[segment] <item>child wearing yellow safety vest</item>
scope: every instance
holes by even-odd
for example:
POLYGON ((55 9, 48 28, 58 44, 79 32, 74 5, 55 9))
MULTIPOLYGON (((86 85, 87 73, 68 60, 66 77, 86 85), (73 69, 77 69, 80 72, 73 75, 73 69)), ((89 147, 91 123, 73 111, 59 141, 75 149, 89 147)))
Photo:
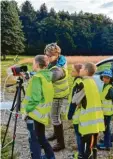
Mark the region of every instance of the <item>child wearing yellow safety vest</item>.
POLYGON ((52 76, 51 72, 47 69, 46 68, 48 64, 48 60, 47 56, 42 55, 38 55, 34 58, 33 65, 33 69, 36 73, 30 80, 28 86, 26 90, 26 94, 22 104, 21 112, 27 115, 28 116, 27 120, 26 118, 27 128, 29 132, 29 140, 32 159, 55 159, 55 157, 52 148, 49 143, 45 136, 45 126, 49 124, 49 118, 51 110, 54 93, 54 91, 52 83, 52 76), (41 156, 41 150, 42 146, 45 152, 45 156, 41 156), (49 89, 49 93, 48 95, 48 91, 49 89))
POLYGON ((81 135, 81 139, 82 143, 83 151, 81 159, 97 159, 97 151, 96 147, 97 145, 97 137, 99 132, 105 130, 104 122, 104 118, 102 109, 100 95, 96 84, 93 78, 92 77, 96 70, 96 66, 92 63, 86 63, 80 70, 80 76, 84 77, 83 78, 82 81, 79 85, 79 89, 75 92, 75 97, 79 96, 79 98, 75 98, 73 102, 76 104, 74 105, 79 105, 81 106, 79 118, 79 132, 81 135))
POLYGON ((95 82, 92 76, 93 76, 96 70, 96 65, 92 63, 86 63, 82 68, 80 71, 80 76, 84 77, 83 78, 83 87, 81 91, 84 94, 81 100, 81 110, 79 118, 79 131, 82 136, 82 141, 83 149, 84 149, 82 158, 85 159, 97 159, 97 147, 96 149, 97 143, 97 139, 98 133, 105 130, 104 122, 104 118, 102 109, 100 96, 99 91, 95 82), (84 104, 83 102, 84 99, 84 104))
POLYGON ((69 95, 69 91, 68 76, 67 62, 66 58, 62 55, 61 54, 61 48, 56 44, 58 43, 51 43, 46 46, 44 52, 45 54, 49 59, 50 64, 49 62, 48 68, 52 73, 52 81, 54 89, 54 96, 51 113, 51 119, 54 129, 54 130, 53 134, 49 137, 48 138, 49 141, 52 141, 56 139, 57 143, 53 146, 53 151, 56 152, 57 152, 65 148, 64 136, 63 127, 62 117, 65 98, 69 95))
POLYGON ((105 70, 101 75, 100 77, 101 79, 104 83, 103 89, 101 93, 101 99, 102 105, 104 116, 105 128, 104 135, 104 139, 103 143, 98 144, 98 149, 103 150, 110 150, 110 147, 112 147, 111 139, 111 135, 110 128, 111 117, 113 114, 113 88, 112 83, 113 79, 113 75, 111 70, 105 70))
POLYGON ((80 105, 76 106, 74 102, 75 98, 79 98, 79 96, 75 96, 76 93, 79 88, 80 90, 79 85, 82 81, 81 77, 79 75, 80 70, 82 67, 82 65, 80 64, 76 64, 72 66, 74 67, 73 68, 71 74, 72 77, 76 77, 75 78, 73 82, 73 84, 71 92, 69 96, 69 105, 70 103, 68 114, 68 119, 71 120, 71 119, 73 120, 73 124, 76 136, 78 150, 78 154, 74 154, 74 158, 78 156, 78 158, 81 158, 82 156, 82 150, 83 152, 81 142, 81 136, 78 129, 79 120, 80 110, 80 105))

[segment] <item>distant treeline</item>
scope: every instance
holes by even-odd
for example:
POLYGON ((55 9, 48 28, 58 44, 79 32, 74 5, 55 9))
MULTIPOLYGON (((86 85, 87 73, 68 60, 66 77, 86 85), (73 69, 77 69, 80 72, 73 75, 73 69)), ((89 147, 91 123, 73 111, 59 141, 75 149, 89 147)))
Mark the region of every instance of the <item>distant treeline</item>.
MULTIPOLYGON (((39 10, 35 11, 30 1, 25 1, 22 5, 20 10, 15 1, 1 1, 1 26, 2 30, 1 34, 2 50, 2 54, 15 54, 22 53, 26 55, 34 55, 43 53, 44 48, 46 44, 53 42, 57 42, 62 49, 62 54, 65 55, 113 55, 113 20, 101 14, 83 13, 82 11, 77 14, 76 11, 72 15, 68 12, 62 11, 56 12, 54 8, 50 8, 49 12, 45 3, 41 5, 39 10)), ((38 0, 37 3, 38 6, 38 0)))

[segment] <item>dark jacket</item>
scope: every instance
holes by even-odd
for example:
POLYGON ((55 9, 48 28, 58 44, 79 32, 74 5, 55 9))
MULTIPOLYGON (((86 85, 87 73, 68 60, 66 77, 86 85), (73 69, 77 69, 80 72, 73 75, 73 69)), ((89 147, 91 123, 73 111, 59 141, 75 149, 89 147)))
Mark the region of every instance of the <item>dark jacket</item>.
MULTIPOLYGON (((86 97, 84 91, 84 86, 82 82, 78 84, 77 84, 73 87, 72 94, 72 101, 70 105, 68 115, 68 119, 71 120, 74 114, 75 110, 77 106, 77 105, 81 103, 83 108, 85 109, 87 105, 87 102, 86 97)), ((81 77, 78 77, 74 79, 74 83, 76 79, 81 77)))
POLYGON ((62 55, 60 55, 58 59, 58 60, 55 61, 49 64, 48 69, 51 69, 52 75, 52 80, 53 84, 54 82, 64 78, 65 77, 65 73, 62 68, 65 64, 66 65, 67 62, 65 57, 62 55), (52 68, 52 67, 56 66, 58 66, 56 68, 52 68))
MULTIPOLYGON (((111 88, 110 88, 105 98, 108 100, 112 100, 113 102, 113 87, 111 88)), ((108 85, 109 84, 104 84, 103 89, 108 85)))

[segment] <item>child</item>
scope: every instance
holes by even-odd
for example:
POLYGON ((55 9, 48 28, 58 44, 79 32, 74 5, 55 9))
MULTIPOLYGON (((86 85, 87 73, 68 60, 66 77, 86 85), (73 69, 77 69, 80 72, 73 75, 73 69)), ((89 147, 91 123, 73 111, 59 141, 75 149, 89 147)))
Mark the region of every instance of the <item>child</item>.
POLYGON ((51 140, 57 139, 57 143, 53 146, 53 150, 56 152, 61 150, 65 148, 64 137, 63 128, 63 124, 61 118, 62 111, 64 99, 68 96, 69 92, 68 77, 67 62, 65 57, 61 55, 61 48, 55 43, 51 43, 46 46, 45 51, 44 49, 45 54, 49 59, 50 64, 49 64, 48 68, 52 73, 52 79, 54 90, 54 96, 52 108, 51 115, 52 123, 54 128, 54 132, 53 135, 48 138, 48 140, 53 141, 51 140))
POLYGON ((67 68, 67 61, 65 57, 66 56, 61 55, 61 48, 56 44, 58 43, 51 43, 47 45, 46 46, 44 51, 45 53, 45 55, 47 55, 49 59, 50 64, 49 64, 48 68, 50 68, 54 66, 62 67, 67 68))
POLYGON ((76 97, 79 96, 79 98, 75 98, 73 102, 74 103, 77 105, 81 105, 79 120, 79 133, 80 133, 82 137, 81 137, 83 149, 82 157, 80 158, 85 159, 97 159, 97 151, 96 147, 97 143, 97 136, 100 131, 104 131, 105 127, 104 126, 104 120, 100 97, 98 89, 96 84, 92 77, 96 70, 96 66, 92 63, 86 63, 80 70, 80 76, 84 77, 83 78, 83 81, 79 84, 79 88, 76 92, 74 96, 76 97))
POLYGON ((112 71, 110 70, 105 70, 100 77, 101 79, 104 83, 103 89, 101 94, 101 98, 103 110, 104 116, 105 129, 104 134, 104 140, 103 144, 98 144, 98 149, 103 150, 110 150, 111 145, 112 147, 111 138, 110 125, 111 117, 113 114, 113 93, 112 78, 113 78, 112 71))
POLYGON ((46 68, 48 64, 48 60, 47 56, 41 55, 37 55, 34 60, 33 63, 33 69, 36 73, 30 80, 27 88, 25 97, 22 103, 22 105, 21 112, 27 114, 28 118, 26 122, 27 122, 27 126, 30 136, 29 138, 30 148, 32 152, 32 159, 41 159, 41 147, 43 147, 47 159, 55 159, 55 157, 52 148, 48 142, 48 141, 45 136, 45 125, 48 125, 49 123, 49 114, 51 110, 54 93, 54 91, 51 80, 52 78, 51 72, 48 70, 44 68, 46 68), (48 95, 48 91, 49 89, 49 93, 48 95))
MULTIPOLYGON (((73 102, 75 97, 74 95, 78 88, 80 82, 81 84, 82 80, 80 76, 79 77, 80 70, 82 67, 82 65, 80 64, 76 64, 74 65, 73 66, 73 67, 71 75, 73 77, 75 77, 72 88, 72 90, 69 97, 69 101, 70 105, 68 115, 68 119, 71 120, 73 115, 73 123, 76 136, 78 149, 78 158, 81 158, 82 156, 82 152, 83 154, 82 149, 81 140, 81 136, 78 130, 79 119, 80 111, 80 106, 77 107, 73 102)), ((75 155, 77 156, 76 153, 75 155)))

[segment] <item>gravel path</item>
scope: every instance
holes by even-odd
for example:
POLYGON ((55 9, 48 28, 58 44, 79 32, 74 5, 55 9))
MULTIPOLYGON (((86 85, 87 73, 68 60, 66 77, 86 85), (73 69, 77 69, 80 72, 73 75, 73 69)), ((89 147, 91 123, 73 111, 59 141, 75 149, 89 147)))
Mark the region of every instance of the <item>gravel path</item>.
MULTIPOLYGON (((28 142, 28 133, 27 131, 25 122, 22 120, 21 115, 20 115, 18 119, 17 128, 16 138, 15 151, 19 152, 19 159, 30 159, 29 145, 28 142)), ((71 157, 70 157, 76 150, 76 143, 74 135, 73 127, 71 123, 72 122, 66 121, 63 122, 64 128, 64 132, 66 147, 64 150, 57 153, 55 153, 56 159, 71 159, 71 157)), ((98 154, 98 159, 113 159, 113 147, 110 152, 103 151, 99 151, 98 154)), ((3 111, 2 109, 1 114, 2 123, 5 124, 6 124, 10 113, 7 109, 7 111, 3 111)), ((13 132, 14 119, 14 115, 13 113, 12 118, 10 124, 9 131, 12 132, 13 132)), ((50 135, 53 130, 52 126, 46 128, 46 134, 47 136, 50 135)), ((111 124, 112 131, 113 133, 113 120, 111 124)), ((54 141, 55 142, 51 142, 51 146, 52 145, 56 142, 54 141)), ((102 135, 103 134, 99 135, 102 136, 102 135)))
MULTIPOLYGON (((16 150, 19 154, 19 159, 31 159, 30 156, 29 147, 28 138, 28 134, 25 122, 22 119, 21 114, 18 119, 17 126, 16 140, 15 145, 15 152, 16 150)), ((75 138, 74 133, 73 127, 71 122, 67 121, 65 121, 63 122, 64 128, 64 133, 66 148, 63 150, 59 152, 55 153, 56 159, 73 159, 70 157, 76 150, 77 152, 76 147, 77 147, 75 138)), ((98 159, 113 159, 113 146, 110 152, 102 151, 98 151, 98 159)), ((2 124, 6 124, 7 123, 10 112, 7 109, 6 111, 2 110, 1 113, 2 124)), ((9 130, 12 134, 13 131, 14 125, 14 120, 15 118, 13 113, 12 118, 10 124, 9 130)), ((13 96, 15 95, 7 92, 7 96, 6 94, 5 99, 6 101, 10 101, 13 100, 13 96)), ((46 136, 52 135, 51 134, 53 130, 53 127, 51 126, 46 128, 46 136)), ((113 121, 112 119, 111 126, 111 131, 113 134, 113 121)), ((52 146, 53 144, 57 141, 52 141, 54 142, 50 142, 52 146)), ((102 132, 99 136, 99 138, 103 136, 102 132)))

